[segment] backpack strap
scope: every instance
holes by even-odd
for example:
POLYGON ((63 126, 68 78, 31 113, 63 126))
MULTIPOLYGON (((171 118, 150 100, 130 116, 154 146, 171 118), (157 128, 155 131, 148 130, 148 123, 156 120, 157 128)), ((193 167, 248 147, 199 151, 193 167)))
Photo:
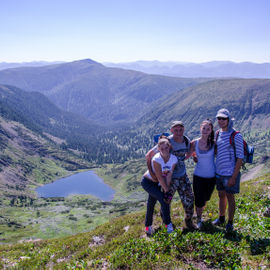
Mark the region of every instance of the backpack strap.
POLYGON ((234 154, 235 158, 236 161, 236 151, 235 140, 235 136, 239 133, 241 132, 237 131, 234 130, 231 134, 230 137, 230 146, 231 144, 234 150, 234 154))
POLYGON ((216 155, 217 153, 217 142, 219 134, 219 130, 217 130, 215 134, 214 147, 214 151, 216 155))
POLYGON ((184 135, 183 138, 184 136, 184 140, 187 148, 188 148, 189 142, 188 138, 184 135))
POLYGON ((239 131, 235 131, 235 130, 231 133, 230 138, 230 144, 235 147, 234 139, 236 134, 241 133, 239 131))

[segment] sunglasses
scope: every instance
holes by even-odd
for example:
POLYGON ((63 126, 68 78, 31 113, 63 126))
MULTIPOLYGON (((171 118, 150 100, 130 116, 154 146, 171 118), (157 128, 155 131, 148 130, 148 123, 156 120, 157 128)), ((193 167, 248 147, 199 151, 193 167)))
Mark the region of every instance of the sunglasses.
POLYGON ((228 118, 221 117, 217 117, 218 120, 227 120, 228 118))

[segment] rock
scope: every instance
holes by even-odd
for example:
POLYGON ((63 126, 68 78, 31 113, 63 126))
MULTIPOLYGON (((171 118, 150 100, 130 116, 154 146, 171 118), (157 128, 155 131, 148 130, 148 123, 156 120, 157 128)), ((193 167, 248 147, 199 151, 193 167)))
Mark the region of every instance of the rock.
POLYGON ((265 217, 270 217, 270 208, 269 206, 263 214, 265 217))

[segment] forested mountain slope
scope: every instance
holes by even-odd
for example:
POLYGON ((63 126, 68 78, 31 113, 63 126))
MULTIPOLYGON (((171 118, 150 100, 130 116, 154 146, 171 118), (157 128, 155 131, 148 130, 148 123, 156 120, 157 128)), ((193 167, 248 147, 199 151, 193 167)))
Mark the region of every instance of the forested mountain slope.
POLYGON ((18 122, 33 131, 43 136, 49 134, 60 138, 62 141, 61 147, 65 149, 68 148, 81 151, 81 156, 94 163, 118 162, 126 159, 130 157, 138 157, 139 153, 129 151, 125 147, 112 140, 115 136, 109 128, 100 126, 78 115, 64 111, 55 106, 49 99, 42 94, 37 92, 27 92, 12 86, 0 85, 0 115, 6 119, 18 122))
POLYGON ((168 130, 169 124, 172 120, 182 120, 185 124, 186 130, 189 134, 193 134, 199 131, 199 126, 202 120, 208 118, 215 120, 216 113, 219 109, 224 107, 230 110, 231 114, 235 119, 236 126, 244 131, 254 131, 257 129, 267 130, 270 125, 270 80, 266 79, 233 79, 229 80, 216 80, 203 83, 195 86, 189 87, 169 97, 158 105, 152 108, 138 121, 138 125, 142 125, 146 129, 158 131, 168 130))

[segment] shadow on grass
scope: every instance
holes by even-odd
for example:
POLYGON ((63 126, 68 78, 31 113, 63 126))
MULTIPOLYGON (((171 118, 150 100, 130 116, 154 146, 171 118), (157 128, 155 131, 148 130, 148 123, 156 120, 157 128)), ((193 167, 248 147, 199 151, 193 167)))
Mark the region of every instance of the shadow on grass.
POLYGON ((252 255, 257 255, 264 254, 269 246, 270 246, 270 238, 262 238, 254 239, 249 236, 245 238, 250 245, 250 250, 252 255))
POLYGON ((213 225, 211 220, 210 220, 203 222, 203 226, 200 232, 211 234, 219 233, 223 233, 225 238, 228 240, 236 242, 240 242, 243 238, 243 235, 237 231, 235 230, 231 232, 226 232, 225 227, 226 226, 215 226, 213 225))

